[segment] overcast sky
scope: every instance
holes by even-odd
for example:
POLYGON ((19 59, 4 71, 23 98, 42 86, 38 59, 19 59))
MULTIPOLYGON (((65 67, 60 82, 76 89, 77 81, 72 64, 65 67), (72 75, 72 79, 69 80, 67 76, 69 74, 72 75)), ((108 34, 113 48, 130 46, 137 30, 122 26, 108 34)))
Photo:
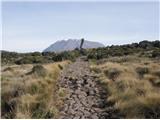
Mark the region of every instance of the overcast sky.
POLYGON ((2 2, 2 28, 3 40, 2 49, 5 50, 21 52, 42 51, 51 44, 58 40, 67 39, 71 38, 76 39, 84 38, 88 40, 101 42, 105 45, 118 44, 137 42, 143 40, 154 40, 159 39, 159 2, 2 2))

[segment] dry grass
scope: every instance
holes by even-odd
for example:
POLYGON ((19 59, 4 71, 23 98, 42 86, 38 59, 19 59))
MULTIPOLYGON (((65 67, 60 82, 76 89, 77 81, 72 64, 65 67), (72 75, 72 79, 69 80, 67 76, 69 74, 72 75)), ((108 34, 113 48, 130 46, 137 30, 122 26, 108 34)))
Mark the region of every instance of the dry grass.
POLYGON ((160 118, 160 71, 160 66, 159 61, 155 61, 148 58, 139 58, 135 56, 131 58, 135 60, 128 59, 130 60, 127 61, 126 59, 123 63, 123 58, 117 60, 113 60, 117 58, 111 58, 107 60, 103 60, 103 62, 98 63, 98 60, 96 64, 91 63, 91 70, 96 71, 96 69, 101 71, 100 75, 101 83, 106 86, 107 89, 109 94, 108 101, 114 102, 115 103, 115 107, 119 109, 121 113, 125 115, 127 119, 128 118, 160 118))
POLYGON ((56 118, 58 115, 58 111, 59 107, 63 104, 62 100, 62 96, 65 96, 65 94, 61 88, 58 88, 57 84, 57 80, 59 75, 61 71, 66 65, 70 63, 69 61, 64 61, 62 62, 52 63, 48 64, 40 65, 34 67, 33 65, 22 65, 18 66, 18 65, 3 67, 2 70, 2 83, 1 81, 2 87, 2 96, 1 103, 2 118, 56 118))

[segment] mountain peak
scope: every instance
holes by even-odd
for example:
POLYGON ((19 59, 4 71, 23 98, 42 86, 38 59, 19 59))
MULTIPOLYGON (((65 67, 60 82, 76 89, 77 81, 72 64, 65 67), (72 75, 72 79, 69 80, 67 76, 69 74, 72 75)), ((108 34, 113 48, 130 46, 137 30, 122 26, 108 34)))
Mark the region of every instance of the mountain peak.
MULTIPOLYGON (((51 45, 42 52, 59 52, 73 50, 76 48, 79 48, 80 47, 81 39, 70 39, 66 40, 60 40, 51 45)), ((86 40, 84 40, 83 48, 93 48, 104 47, 104 45, 100 43, 86 40)))

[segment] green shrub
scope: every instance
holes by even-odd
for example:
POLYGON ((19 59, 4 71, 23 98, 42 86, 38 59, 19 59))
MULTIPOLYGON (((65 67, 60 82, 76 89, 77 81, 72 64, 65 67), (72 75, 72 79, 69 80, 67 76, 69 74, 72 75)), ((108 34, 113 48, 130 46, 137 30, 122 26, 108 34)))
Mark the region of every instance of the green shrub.
POLYGON ((19 65, 22 64, 32 64, 33 62, 33 57, 30 56, 26 57, 28 56, 24 57, 16 61, 15 63, 19 65))
POLYGON ((53 61, 57 61, 68 60, 75 61, 75 60, 79 55, 80 57, 80 52, 76 50, 72 50, 74 51, 67 51, 59 53, 56 54, 52 59, 53 61))
POLYGON ((39 52, 34 52, 30 54, 33 56, 39 56, 43 55, 39 52))
POLYGON ((160 57, 160 49, 156 50, 155 50, 151 53, 153 58, 158 57, 160 57))

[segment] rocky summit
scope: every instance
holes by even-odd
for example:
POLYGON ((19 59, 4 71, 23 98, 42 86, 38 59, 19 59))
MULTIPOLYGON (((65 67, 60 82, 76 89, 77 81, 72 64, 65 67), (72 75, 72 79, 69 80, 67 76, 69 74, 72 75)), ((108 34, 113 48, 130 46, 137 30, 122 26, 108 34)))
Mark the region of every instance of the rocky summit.
MULTIPOLYGON (((51 45, 42 52, 59 52, 73 50, 80 47, 81 41, 80 39, 69 39, 67 40, 62 40, 58 41, 51 45)), ((92 48, 105 47, 103 44, 96 42, 85 40, 84 41, 83 48, 92 48)))

